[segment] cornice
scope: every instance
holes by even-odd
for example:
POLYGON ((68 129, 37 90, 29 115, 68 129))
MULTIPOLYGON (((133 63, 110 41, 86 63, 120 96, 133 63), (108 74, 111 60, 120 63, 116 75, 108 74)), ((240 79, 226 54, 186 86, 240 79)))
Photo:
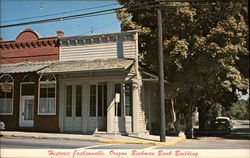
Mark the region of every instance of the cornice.
POLYGON ((0 49, 4 50, 7 49, 7 50, 14 49, 19 49, 30 48, 47 47, 58 47, 58 39, 56 38, 52 39, 42 39, 34 41, 19 42, 13 41, 6 41, 0 42, 0 49))

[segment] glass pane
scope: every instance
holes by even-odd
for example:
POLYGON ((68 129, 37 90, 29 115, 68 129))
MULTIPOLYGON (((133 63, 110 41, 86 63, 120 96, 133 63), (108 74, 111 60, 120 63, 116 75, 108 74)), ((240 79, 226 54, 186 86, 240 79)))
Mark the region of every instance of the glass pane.
POLYGON ((25 95, 34 95, 34 84, 32 83, 30 84, 22 84, 22 93, 23 97, 25 95))
POLYGON ((130 84, 125 84, 125 115, 128 116, 132 116, 132 84, 128 83, 130 84))
POLYGON ((104 85, 104 116, 107 116, 107 85, 104 85))
POLYGON ((66 116, 72 116, 72 86, 67 86, 66 89, 66 116))
POLYGON ((80 86, 76 86, 76 109, 75 107, 76 112, 76 116, 81 116, 82 114, 82 86, 78 85, 80 86))
POLYGON ((0 98, 0 113, 11 113, 12 111, 12 98, 0 98))
POLYGON ((39 107, 39 113, 55 113, 55 98, 40 98, 39 107))
POLYGON ((96 116, 96 85, 90 85, 90 116, 96 116))
POLYGON ((102 94, 103 96, 102 90, 102 88, 103 90, 102 85, 98 85, 98 116, 102 116, 103 109, 102 104, 103 106, 103 97, 102 94))
MULTIPOLYGON (((115 106, 115 113, 117 111, 119 117, 120 115, 121 117, 121 84, 115 84, 115 93, 119 93, 120 95, 120 102, 118 104, 118 111, 117 109, 116 111, 117 106, 115 106)), ((114 95, 114 97, 115 97, 115 96, 114 95)))
POLYGON ((34 118, 34 108, 33 110, 34 106, 34 100, 32 99, 25 99, 24 108, 24 120, 33 120, 34 118))

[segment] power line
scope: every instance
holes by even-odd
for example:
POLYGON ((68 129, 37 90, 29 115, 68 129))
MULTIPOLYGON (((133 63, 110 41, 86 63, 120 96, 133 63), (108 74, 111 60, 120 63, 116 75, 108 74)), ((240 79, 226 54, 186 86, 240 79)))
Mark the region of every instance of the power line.
MULTIPOLYGON (((111 14, 116 13, 116 11, 120 12, 124 12, 120 9, 138 10, 139 9, 153 8, 161 6, 159 5, 149 6, 138 8, 131 9, 131 8, 143 5, 144 6, 147 4, 152 4, 157 2, 158 1, 154 1, 152 2, 148 2, 135 5, 133 5, 125 7, 116 8, 104 10, 92 12, 81 14, 74 15, 61 17, 48 19, 42 20, 33 21, 21 23, 6 25, 4 25, 0 26, 0 28, 4 28, 11 27, 19 26, 33 24, 45 23, 52 22, 70 20, 80 18, 97 16, 111 14)), ((223 5, 225 6, 229 6, 233 5, 230 3, 214 4, 210 4, 204 3, 206 4, 199 4, 181 5, 166 5, 163 7, 169 7, 167 8, 175 7, 173 8, 180 7, 186 7, 201 6, 205 6, 203 7, 210 6, 219 6, 223 5)), ((245 3, 240 3, 243 5, 245 5, 245 3)))
POLYGON ((1 23, 4 22, 20 21, 21 20, 36 19, 36 18, 47 17, 57 15, 70 13, 82 11, 90 10, 106 7, 113 6, 119 4, 117 3, 114 4, 104 5, 101 6, 88 8, 75 10, 66 12, 62 12, 58 13, 50 14, 39 16, 28 17, 26 18, 15 19, 3 21, 0 21, 1 23))
MULTIPOLYGON (((110 9, 98 11, 92 12, 81 14, 74 15, 61 17, 48 19, 42 20, 33 21, 21 23, 6 25, 1 25, 0 28, 12 27, 25 25, 34 24, 44 23, 60 21, 70 20, 73 19, 86 17, 97 16, 109 14, 116 13, 115 11, 118 11, 122 9, 128 9, 132 7, 135 7, 147 4, 154 3, 156 2, 145 2, 147 3, 143 3, 127 7, 123 7, 110 9), (109 13, 104 13, 107 12, 109 13)), ((137 8, 135 9, 140 9, 141 8, 137 8)), ((135 10, 134 9, 130 9, 133 10, 135 10)))

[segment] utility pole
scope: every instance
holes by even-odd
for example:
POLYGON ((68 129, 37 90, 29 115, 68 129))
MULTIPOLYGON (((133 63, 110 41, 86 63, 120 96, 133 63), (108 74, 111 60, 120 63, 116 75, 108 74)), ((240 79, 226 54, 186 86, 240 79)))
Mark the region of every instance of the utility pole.
POLYGON ((157 9, 157 13, 158 29, 158 52, 159 70, 159 81, 160 99, 160 109, 161 113, 160 130, 160 142, 165 142, 166 140, 166 130, 165 125, 166 127, 165 120, 165 100, 164 83, 164 75, 163 58, 163 45, 162 28, 162 18, 161 16, 160 3, 159 6, 157 9))

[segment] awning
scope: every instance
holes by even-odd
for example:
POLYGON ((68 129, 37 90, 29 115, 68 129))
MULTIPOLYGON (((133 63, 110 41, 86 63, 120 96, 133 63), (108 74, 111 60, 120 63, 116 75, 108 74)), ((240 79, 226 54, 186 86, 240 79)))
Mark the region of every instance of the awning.
POLYGON ((47 73, 60 74, 65 73, 84 72, 96 72, 115 71, 122 71, 126 70, 131 66, 134 61, 133 59, 121 59, 118 58, 114 59, 104 59, 90 60, 86 60, 66 61, 61 61, 54 64, 44 69, 39 71, 38 73, 47 73))
POLYGON ((54 61, 46 61, 42 62, 26 62, 11 64, 1 64, 0 67, 0 73, 19 73, 34 72, 38 71, 49 66, 50 65, 54 64, 56 62, 54 61))

